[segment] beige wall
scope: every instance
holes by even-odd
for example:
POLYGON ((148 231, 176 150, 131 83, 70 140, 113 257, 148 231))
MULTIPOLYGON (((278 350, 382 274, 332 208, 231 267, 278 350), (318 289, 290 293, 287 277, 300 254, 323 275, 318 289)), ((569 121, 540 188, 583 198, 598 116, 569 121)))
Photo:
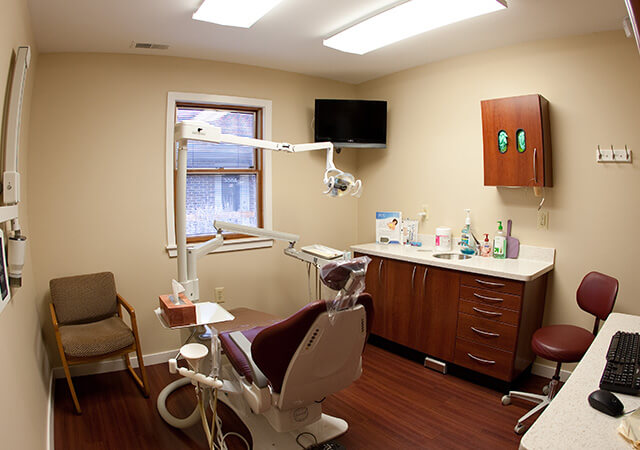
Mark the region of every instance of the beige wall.
POLYGON ((513 234, 526 244, 557 248, 556 268, 550 278, 544 320, 546 324, 567 323, 591 327, 592 317, 577 308, 575 291, 582 277, 590 270, 599 270, 618 278, 621 286, 615 311, 640 315, 640 280, 635 259, 640 252, 640 242, 635 236, 640 217, 640 173, 638 159, 640 155, 640 58, 634 42, 620 31, 518 45, 457 58, 408 70, 357 86, 358 97, 388 100, 388 149, 370 150, 358 154, 358 174, 365 182, 365 191, 358 205, 358 241, 374 241, 374 214, 376 210, 399 210, 414 218, 423 203, 430 205, 429 220, 421 225, 420 232, 433 234, 437 225, 451 226, 458 233, 464 222, 464 208, 471 208, 475 233, 495 233, 496 220, 511 218, 514 222, 513 234), (549 230, 536 230, 536 209, 539 202, 529 189, 483 187, 482 131, 480 100, 539 92, 549 100, 553 154, 554 187, 546 190, 544 209, 550 212, 549 230), (599 165, 595 163, 595 150, 598 145, 627 146, 636 151, 633 165, 599 165))
MULTIPOLYGON (((309 142, 313 138, 311 124, 315 97, 352 97, 355 89, 351 85, 256 67, 166 57, 96 54, 43 54, 39 59, 34 97, 31 158, 29 164, 32 199, 32 243, 38 275, 38 302, 49 302, 48 281, 55 277, 106 270, 115 272, 118 290, 137 310, 143 350, 148 354, 177 348, 181 342, 179 333, 163 330, 152 311, 157 307, 158 295, 170 291, 170 281, 177 276, 176 260, 168 257, 164 249, 166 242, 165 207, 165 133, 167 92, 172 91, 202 93, 268 99, 273 101, 273 139, 291 142, 309 142)), ((295 155, 273 154, 273 225, 276 230, 300 233, 302 246, 318 242, 340 248, 356 241, 356 199, 328 199, 321 194, 325 154, 315 152, 295 155)), ((306 266, 282 254, 285 244, 278 241, 273 248, 204 256, 199 265, 202 299, 212 299, 215 286, 225 286, 226 307, 247 306, 282 315, 292 313, 307 302, 306 266)), ((355 168, 355 154, 344 153, 336 156, 336 165, 345 169, 355 168)), ((52 344, 52 329, 45 328, 52 358, 58 359, 52 344)))
MULTIPOLYGON (((30 222, 27 211, 31 203, 31 194, 27 188, 29 176, 26 170, 28 157, 29 141, 28 137, 30 109, 37 55, 34 43, 26 1, 0 0, 0 97, 6 105, 15 50, 22 45, 32 45, 31 66, 28 73, 23 107, 19 169, 22 177, 21 201, 19 208, 21 228, 29 238, 22 287, 12 289, 12 298, 0 315, 0 359, 4 367, 0 374, 0 427, 1 447, 9 449, 27 449, 40 450, 46 448, 50 370, 42 339, 35 292, 35 281, 30 248, 32 241, 30 222)), ((3 142, 5 138, 3 125, 3 142)))

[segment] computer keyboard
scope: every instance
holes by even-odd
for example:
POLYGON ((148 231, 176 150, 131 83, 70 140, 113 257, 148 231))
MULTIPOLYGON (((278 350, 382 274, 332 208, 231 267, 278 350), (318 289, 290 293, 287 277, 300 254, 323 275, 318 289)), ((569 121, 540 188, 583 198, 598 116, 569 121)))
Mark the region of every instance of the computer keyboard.
POLYGON ((600 388, 614 392, 636 395, 640 392, 640 368, 639 364, 640 338, 640 334, 618 331, 612 338, 606 357, 607 361, 605 368, 600 381, 600 388))

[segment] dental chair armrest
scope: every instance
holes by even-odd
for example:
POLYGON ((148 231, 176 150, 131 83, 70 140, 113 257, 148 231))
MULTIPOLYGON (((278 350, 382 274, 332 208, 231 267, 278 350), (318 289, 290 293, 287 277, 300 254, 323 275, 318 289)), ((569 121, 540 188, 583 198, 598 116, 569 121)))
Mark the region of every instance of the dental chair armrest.
POLYGON ((229 334, 230 337, 237 346, 242 352, 249 363, 253 376, 253 382, 258 388, 262 389, 268 387, 268 381, 265 375, 262 373, 253 360, 251 352, 251 343, 243 333, 238 331, 229 334))

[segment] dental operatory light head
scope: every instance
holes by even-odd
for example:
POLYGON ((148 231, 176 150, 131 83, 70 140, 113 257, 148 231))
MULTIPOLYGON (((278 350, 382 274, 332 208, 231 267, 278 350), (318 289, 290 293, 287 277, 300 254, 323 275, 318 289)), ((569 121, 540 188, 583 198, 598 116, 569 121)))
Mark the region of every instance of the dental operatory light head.
POLYGON ((342 171, 336 168, 330 168, 325 173, 324 182, 327 187, 327 190, 323 192, 331 197, 341 197, 349 194, 354 197, 359 198, 361 194, 362 188, 361 180, 356 180, 352 174, 342 171))

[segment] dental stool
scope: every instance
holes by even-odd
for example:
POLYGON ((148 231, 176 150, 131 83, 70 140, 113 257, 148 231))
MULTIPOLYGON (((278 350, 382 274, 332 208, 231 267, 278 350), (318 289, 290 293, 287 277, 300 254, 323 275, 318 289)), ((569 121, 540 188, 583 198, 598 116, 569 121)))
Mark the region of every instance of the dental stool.
POLYGON ((618 291, 618 282, 615 278, 596 272, 591 272, 583 278, 576 295, 578 304, 581 309, 595 316, 595 321, 592 333, 574 325, 552 325, 538 329, 532 336, 532 350, 537 356, 557 363, 555 372, 550 383, 543 390, 544 395, 513 391, 502 397, 502 405, 510 404, 512 398, 518 398, 538 403, 533 409, 519 419, 514 429, 516 434, 522 434, 525 429, 524 421, 545 408, 555 396, 559 388, 560 372, 562 363, 579 362, 593 341, 598 331, 600 320, 605 320, 611 312, 614 306, 618 291))
POLYGON ((255 449, 258 442, 266 448, 293 448, 287 446, 290 441, 298 448, 295 439, 305 433, 311 433, 319 444, 347 432, 348 426, 345 421, 322 413, 321 403, 327 396, 351 385, 362 374, 361 357, 373 318, 373 306, 370 294, 361 293, 352 307, 337 311, 330 317, 325 301, 317 301, 309 304, 288 318, 269 326, 219 334, 221 346, 229 361, 235 378, 240 384, 241 395, 251 411, 243 411, 239 402, 232 403, 232 395, 227 395, 227 402, 245 423, 252 434, 255 449))

